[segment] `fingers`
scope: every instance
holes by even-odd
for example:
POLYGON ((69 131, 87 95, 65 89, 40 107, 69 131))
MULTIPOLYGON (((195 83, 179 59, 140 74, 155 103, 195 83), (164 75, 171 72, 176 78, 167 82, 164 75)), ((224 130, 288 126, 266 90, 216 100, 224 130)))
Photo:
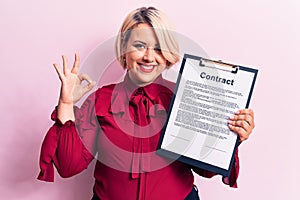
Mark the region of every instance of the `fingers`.
POLYGON ((61 81, 64 75, 63 74, 63 73, 59 67, 58 64, 54 63, 56 64, 53 64, 54 67, 56 71, 59 76, 59 77, 61 81))
POLYGON ((247 139, 245 133, 246 135, 246 131, 240 127, 239 127, 229 124, 228 126, 230 130, 236 133, 239 137, 240 141, 243 141, 247 139))
POLYGON ((85 74, 79 74, 78 77, 81 82, 85 80, 86 81, 89 83, 92 83, 93 82, 89 75, 85 74))
POLYGON ((231 121, 233 122, 229 122, 228 126, 230 129, 232 131, 238 134, 240 138, 241 141, 243 141, 247 139, 248 139, 249 136, 252 131, 252 129, 247 122, 243 121, 231 121))
POLYGON ((68 73, 68 62, 66 56, 62 55, 63 65, 63 73, 62 71, 57 63, 53 64, 54 67, 60 78, 61 79, 65 77, 68 73))
POLYGON ((254 114, 252 109, 244 109, 237 111, 234 116, 230 117, 230 120, 237 121, 243 121, 247 122, 250 127, 254 128, 255 124, 254 126, 254 114))
POLYGON ((92 90, 96 83, 95 82, 91 82, 93 83, 90 83, 83 88, 84 90, 83 89, 84 93, 84 94, 90 91, 91 90, 92 90))
POLYGON ((242 141, 248 139, 248 138, 255 126, 254 123, 254 114, 252 109, 242 109, 235 113, 235 115, 231 117, 230 118, 228 122, 228 126, 232 131, 237 133, 242 141))
POLYGON ((85 74, 79 74, 78 77, 80 81, 81 84, 82 81, 86 81, 89 83, 83 87, 83 92, 86 93, 88 92, 95 86, 96 82, 91 79, 89 75, 85 74))
POLYGON ((62 55, 63 65, 64 76, 65 75, 69 74, 68 73, 68 61, 66 56, 64 55, 62 55))
MULTIPOLYGON (((68 68, 68 60, 66 56, 64 55, 62 55, 63 65, 63 71, 60 69, 59 65, 55 63, 56 64, 53 64, 54 67, 60 78, 61 79, 66 76, 70 73, 70 70, 68 68)), ((72 70, 71 69, 71 73, 77 74, 79 70, 80 62, 80 58, 78 54, 76 52, 75 57, 75 59, 72 70)))
POLYGON ((77 74, 79 69, 80 63, 80 58, 78 54, 76 52, 75 55, 75 59, 72 70, 70 71, 73 73, 77 74))

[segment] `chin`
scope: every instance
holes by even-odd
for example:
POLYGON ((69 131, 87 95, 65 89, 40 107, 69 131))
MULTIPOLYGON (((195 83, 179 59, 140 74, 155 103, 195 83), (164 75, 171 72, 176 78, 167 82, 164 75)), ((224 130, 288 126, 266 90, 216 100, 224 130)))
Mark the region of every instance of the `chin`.
POLYGON ((152 83, 155 79, 146 79, 148 80, 143 79, 142 80, 138 80, 138 81, 140 84, 141 85, 147 85, 152 83))

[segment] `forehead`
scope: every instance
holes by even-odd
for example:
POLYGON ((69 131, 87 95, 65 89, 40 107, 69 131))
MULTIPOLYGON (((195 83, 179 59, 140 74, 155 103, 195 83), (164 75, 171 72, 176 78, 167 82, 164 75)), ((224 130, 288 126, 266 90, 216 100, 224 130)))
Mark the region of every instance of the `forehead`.
POLYGON ((140 41, 151 44, 157 44, 158 42, 157 37, 153 29, 150 25, 146 24, 139 24, 133 29, 132 29, 129 40, 129 42, 140 41))

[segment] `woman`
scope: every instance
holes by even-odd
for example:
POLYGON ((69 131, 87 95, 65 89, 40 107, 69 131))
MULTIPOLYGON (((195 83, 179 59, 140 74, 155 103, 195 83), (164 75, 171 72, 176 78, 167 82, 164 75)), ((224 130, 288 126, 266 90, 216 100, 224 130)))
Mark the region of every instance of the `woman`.
MULTIPOLYGON (((193 184, 194 178, 191 170, 204 177, 211 177, 216 174, 201 169, 195 168, 179 162, 163 158, 155 154, 162 127, 166 118, 166 114, 171 100, 174 84, 162 78, 161 73, 179 61, 178 47, 165 16, 157 9, 151 7, 136 9, 127 16, 122 25, 116 43, 116 52, 119 62, 127 71, 124 81, 117 84, 108 85, 101 88, 87 98, 80 109, 74 106, 75 102, 82 98, 85 93, 91 90, 94 84, 87 75, 78 75, 79 65, 79 56, 75 54, 75 61, 71 71, 68 67, 67 58, 63 55, 63 71, 56 63, 54 66, 62 83, 60 96, 58 105, 52 114, 52 118, 55 122, 46 135, 41 149, 40 166, 41 170, 38 179, 48 181, 53 181, 54 175, 53 163, 62 177, 69 177, 79 173, 87 167, 97 153, 97 161, 94 174, 95 179, 93 199, 109 200, 162 199, 182 200, 187 199, 199 199, 197 191, 193 184), (83 80, 90 82, 87 86, 80 85, 83 80)), ((238 134, 242 142, 248 138, 254 126, 253 111, 245 108, 229 119, 229 128, 238 134)), ((239 166, 238 156, 236 151, 235 162, 229 177, 223 177, 223 182, 235 188, 238 174, 239 166)))

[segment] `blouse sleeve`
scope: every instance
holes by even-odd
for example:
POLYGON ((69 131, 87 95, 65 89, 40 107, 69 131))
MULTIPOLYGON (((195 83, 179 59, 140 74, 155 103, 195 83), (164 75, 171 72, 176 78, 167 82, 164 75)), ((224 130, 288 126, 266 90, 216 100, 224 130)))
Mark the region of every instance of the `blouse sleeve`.
POLYGON ((72 121, 68 121, 63 124, 57 119, 56 108, 50 117, 54 122, 54 124, 48 131, 42 144, 40 155, 40 172, 37 179, 52 182, 54 181, 54 170, 53 163, 61 177, 70 177, 78 173, 87 168, 89 164, 93 159, 96 152, 95 144, 99 129, 99 127, 94 110, 94 94, 91 94, 83 104, 79 110, 76 106, 74 109, 75 115, 75 123, 72 121))
MULTIPOLYGON (((224 177, 223 175, 222 179, 223 183, 230 186, 230 187, 237 188, 237 179, 239 174, 239 170, 240 166, 239 165, 238 148, 237 147, 234 157, 234 162, 230 172, 230 174, 228 177, 224 177)), ((193 166, 193 171, 199 175, 208 178, 210 178, 218 174, 211 172, 209 172, 209 171, 194 167, 193 166)))

